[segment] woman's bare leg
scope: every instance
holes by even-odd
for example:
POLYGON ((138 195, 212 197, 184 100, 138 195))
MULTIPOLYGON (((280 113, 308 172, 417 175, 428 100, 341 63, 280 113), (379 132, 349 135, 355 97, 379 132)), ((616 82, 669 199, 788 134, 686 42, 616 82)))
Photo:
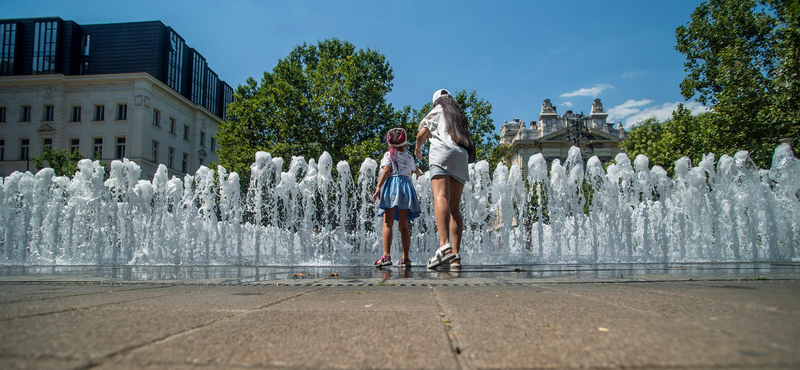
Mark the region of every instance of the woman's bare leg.
POLYGON ((448 176, 449 184, 449 194, 450 196, 448 200, 449 216, 449 231, 451 244, 453 253, 459 253, 463 230, 463 218, 460 209, 460 202, 464 186, 465 185, 460 182, 448 176))
POLYGON ((383 226, 382 230, 383 246, 383 257, 390 256, 391 247, 393 235, 393 230, 394 216, 396 211, 396 207, 394 208, 386 209, 383 216, 383 226))
POLYGON ((449 202, 450 196, 450 190, 449 188, 450 176, 439 175, 441 176, 434 176, 431 180, 432 193, 434 200, 434 212, 436 221, 439 240, 439 247, 443 246, 449 242, 450 216, 449 202))
POLYGON ((399 213, 398 228, 401 237, 402 251, 402 259, 409 259, 409 254, 411 238, 410 231, 408 223, 408 218, 411 210, 398 210, 399 213))

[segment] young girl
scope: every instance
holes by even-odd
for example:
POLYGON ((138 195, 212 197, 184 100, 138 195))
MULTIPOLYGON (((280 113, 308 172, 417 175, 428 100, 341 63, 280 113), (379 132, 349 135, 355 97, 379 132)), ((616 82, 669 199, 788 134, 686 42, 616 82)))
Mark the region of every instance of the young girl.
POLYGON ((421 149, 427 139, 431 140, 429 155, 431 185, 434 202, 434 210, 439 240, 439 247, 432 258, 428 259, 427 267, 431 269, 449 262, 451 268, 461 268, 461 259, 459 254, 463 228, 463 219, 460 210, 460 202, 465 182, 469 180, 468 164, 475 161, 475 147, 470 138, 468 122, 462 110, 447 90, 441 89, 434 93, 432 101, 434 107, 420 123, 415 148, 416 157, 422 160, 421 149))
POLYGON ((373 202, 380 197, 380 210, 378 216, 383 216, 383 225, 382 229, 383 249, 382 257, 375 261, 374 265, 378 267, 392 265, 390 253, 393 234, 393 222, 398 220, 398 229, 401 235, 403 253, 399 265, 411 266, 411 262, 409 258, 410 240, 410 231, 407 222, 419 216, 421 212, 416 191, 410 177, 413 172, 421 177, 422 173, 417 167, 413 157, 407 150, 407 138, 405 130, 401 128, 394 128, 387 133, 387 143, 389 147, 389 151, 385 153, 381 161, 381 172, 373 198, 373 202))

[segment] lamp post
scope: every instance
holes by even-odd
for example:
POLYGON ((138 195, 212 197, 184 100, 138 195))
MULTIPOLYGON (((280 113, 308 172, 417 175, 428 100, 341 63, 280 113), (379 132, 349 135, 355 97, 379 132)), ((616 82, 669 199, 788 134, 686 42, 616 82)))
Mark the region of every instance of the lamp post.
POLYGON ((580 147, 582 142, 589 139, 588 130, 585 120, 585 116, 582 111, 580 114, 574 115, 568 119, 568 129, 567 140, 572 141, 576 146, 580 147))

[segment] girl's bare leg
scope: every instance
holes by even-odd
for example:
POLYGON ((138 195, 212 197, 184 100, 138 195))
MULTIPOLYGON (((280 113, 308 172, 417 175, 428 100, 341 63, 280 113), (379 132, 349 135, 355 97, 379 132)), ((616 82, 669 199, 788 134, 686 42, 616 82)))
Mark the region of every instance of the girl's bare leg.
POLYGON ((402 250, 402 259, 408 259, 409 257, 410 246, 411 238, 410 231, 408 223, 408 218, 411 210, 399 210, 398 230, 399 230, 401 238, 402 250))
POLYGON ((383 237, 383 257, 390 256, 391 251, 391 247, 393 236, 393 230, 394 216, 396 211, 396 207, 394 208, 386 209, 383 216, 382 239, 383 237))
POLYGON ((439 240, 439 247, 443 246, 451 241, 449 239, 450 230, 450 190, 449 186, 450 178, 449 176, 434 176, 431 180, 432 193, 434 200, 434 212, 436 221, 439 240))
POLYGON ((460 249, 460 243, 462 239, 463 227, 463 218, 460 209, 460 202, 464 186, 462 183, 452 178, 448 177, 449 183, 449 216, 449 234, 453 253, 458 254, 460 249))

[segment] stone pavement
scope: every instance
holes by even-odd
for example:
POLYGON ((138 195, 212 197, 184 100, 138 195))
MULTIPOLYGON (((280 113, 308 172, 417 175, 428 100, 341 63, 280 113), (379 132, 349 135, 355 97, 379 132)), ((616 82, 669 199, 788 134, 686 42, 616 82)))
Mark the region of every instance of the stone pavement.
POLYGON ((797 264, 780 265, 746 264, 734 266, 616 266, 638 274, 614 276, 616 268, 606 276, 600 268, 523 266, 467 269, 461 272, 355 268, 282 268, 281 276, 227 275, 224 268, 200 269, 200 275, 183 281, 187 267, 160 275, 159 268, 126 268, 115 277, 104 268, 0 269, 0 369, 339 369, 362 368, 387 369, 531 369, 557 368, 712 369, 729 368, 800 369, 800 275, 797 264), (339 276, 329 276, 333 269, 342 271, 339 276), (544 274, 549 269, 563 273, 544 274))

